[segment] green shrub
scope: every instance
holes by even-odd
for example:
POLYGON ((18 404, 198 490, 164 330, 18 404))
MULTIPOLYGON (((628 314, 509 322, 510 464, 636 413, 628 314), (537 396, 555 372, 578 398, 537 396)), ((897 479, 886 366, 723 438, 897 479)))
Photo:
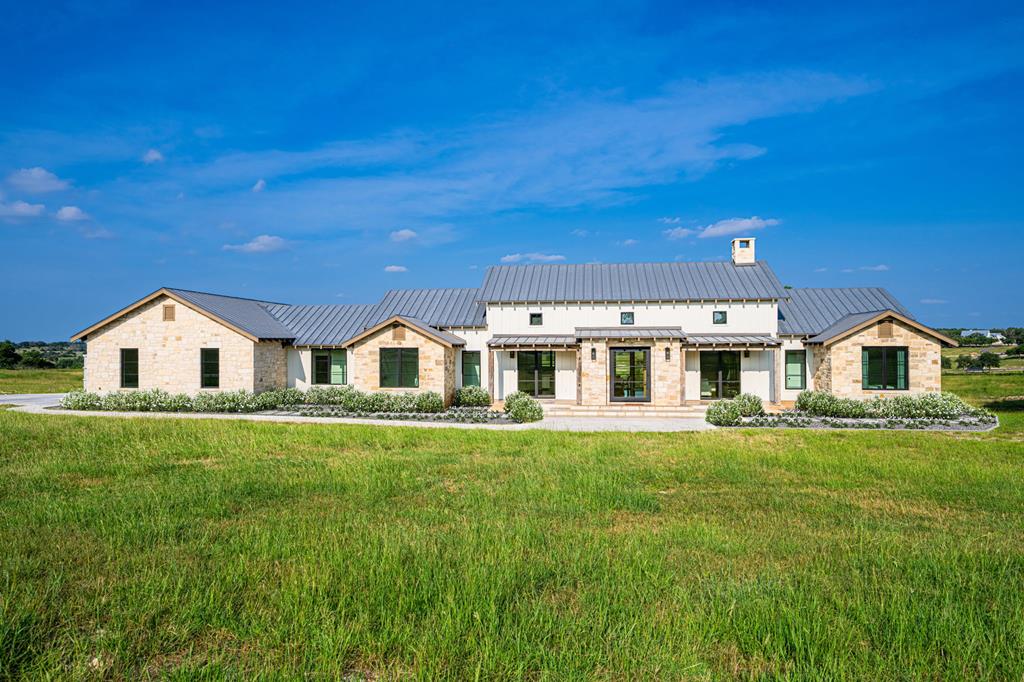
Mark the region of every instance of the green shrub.
POLYGON ((890 397, 877 397, 862 401, 851 399, 838 398, 824 391, 804 391, 797 397, 796 410, 812 416, 840 418, 905 419, 936 419, 951 420, 966 416, 978 416, 983 412, 969 405, 952 393, 930 393, 915 395, 898 395, 890 397))
POLYGON ((825 391, 803 391, 798 396, 796 403, 796 409, 809 415, 825 417, 846 418, 864 418, 868 416, 865 405, 862 401, 846 398, 839 398, 825 391))
POLYGON ((504 410, 507 415, 516 422, 523 423, 539 421, 543 419, 543 409, 538 401, 527 394, 520 391, 515 391, 505 398, 504 410))
POLYGON ((490 395, 485 389, 475 386, 469 386, 458 389, 455 394, 455 405, 461 407, 489 407, 492 403, 490 395))
POLYGON ((737 396, 735 400, 743 417, 751 417, 763 415, 765 412, 761 398, 755 395, 747 393, 744 393, 737 396))
POLYGON ((102 398, 97 394, 87 392, 81 389, 77 389, 66 394, 60 399, 60 404, 62 408, 70 410, 98 410, 102 409, 102 398))
POLYGON ((735 400, 723 399, 725 400, 718 400, 710 404, 707 410, 705 418, 707 422, 717 426, 735 426, 740 424, 742 415, 740 404, 735 400))

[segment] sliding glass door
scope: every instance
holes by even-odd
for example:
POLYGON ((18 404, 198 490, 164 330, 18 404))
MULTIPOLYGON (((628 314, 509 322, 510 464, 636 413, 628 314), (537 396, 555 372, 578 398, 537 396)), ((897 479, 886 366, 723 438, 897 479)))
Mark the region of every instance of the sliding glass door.
POLYGON ((700 357, 701 399, 726 399, 736 397, 740 392, 740 353, 736 351, 702 351, 700 357))
POLYGON ((611 348, 610 353, 611 357, 610 388, 611 400, 617 402, 650 402, 650 348, 611 348))
POLYGON ((518 390, 535 397, 551 398, 555 397, 555 351, 517 351, 518 390))

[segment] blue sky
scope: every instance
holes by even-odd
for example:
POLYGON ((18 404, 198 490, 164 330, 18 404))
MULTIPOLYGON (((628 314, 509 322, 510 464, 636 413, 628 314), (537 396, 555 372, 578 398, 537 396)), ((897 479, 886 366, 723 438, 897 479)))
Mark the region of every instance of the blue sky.
POLYGON ((843 9, 823 3, 591 3, 427 4, 201 3, 139 4, 113 1, 8 5, 0 32, 0 241, 2 245, 0 339, 60 339, 163 285, 300 303, 370 303, 391 287, 476 286, 488 265, 504 262, 608 262, 726 258, 731 235, 751 235, 784 283, 796 286, 887 286, 923 321, 940 326, 1024 326, 1020 295, 1024 183, 1024 7, 1019 3, 860 3, 843 9))

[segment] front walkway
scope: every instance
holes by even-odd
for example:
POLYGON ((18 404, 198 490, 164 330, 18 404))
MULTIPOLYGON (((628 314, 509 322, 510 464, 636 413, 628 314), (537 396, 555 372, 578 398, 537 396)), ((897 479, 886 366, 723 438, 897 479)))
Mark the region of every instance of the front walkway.
POLYGON ((538 422, 526 424, 466 424, 446 422, 404 421, 396 420, 257 414, 116 412, 94 411, 78 411, 51 409, 58 405, 62 394, 0 395, 0 403, 17 405, 12 411, 53 416, 65 415, 95 417, 178 419, 213 419, 267 422, 400 426, 435 428, 482 429, 504 431, 537 430, 586 432, 669 432, 710 430, 715 428, 700 418, 653 418, 550 417, 538 422))

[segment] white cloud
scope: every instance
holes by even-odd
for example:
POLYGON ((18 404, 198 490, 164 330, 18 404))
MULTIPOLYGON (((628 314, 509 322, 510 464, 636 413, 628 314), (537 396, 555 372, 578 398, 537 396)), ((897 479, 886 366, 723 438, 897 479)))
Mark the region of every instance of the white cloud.
POLYGON ((573 236, 579 237, 581 238, 589 236, 589 231, 584 229, 573 229, 570 234, 573 236))
POLYGON ((880 272, 885 272, 890 270, 890 266, 883 264, 878 264, 876 265, 868 265, 856 267, 849 267, 841 269, 841 273, 852 273, 861 271, 880 272))
POLYGON ((943 305, 949 302, 943 299, 929 298, 920 299, 920 303, 926 305, 943 305))
POLYGON ((79 221, 86 220, 90 217, 82 210, 76 206, 63 206, 57 211, 56 216, 57 219, 63 221, 79 221))
POLYGON ((682 219, 681 217, 661 217, 657 219, 660 223, 668 225, 675 225, 681 223, 682 219))
POLYGON ((148 165, 164 161, 164 155, 158 150, 151 148, 143 155, 142 162, 148 165))
POLYGON ((719 237, 747 233, 780 224, 779 220, 774 218, 764 219, 757 216, 752 216, 748 218, 731 218, 718 221, 700 228, 699 238, 719 237))
POLYGON ((114 234, 109 230, 99 227, 101 228, 87 229, 82 231, 82 236, 88 239, 109 239, 114 237, 114 234))
POLYGON ((393 273, 403 273, 408 271, 407 267, 400 265, 389 265, 384 268, 384 272, 393 273))
POLYGON ((549 254, 534 252, 529 253, 520 253, 508 254, 500 258, 501 263, 512 263, 527 262, 542 263, 562 261, 566 260, 565 256, 556 254, 549 254))
POLYGON ((389 237, 392 242, 404 242, 415 238, 418 236, 416 232, 410 229, 401 229, 390 233, 389 237))
POLYGON ((829 268, 823 267, 819 267, 814 269, 815 274, 816 273, 820 273, 827 272, 829 268))
POLYGON ((635 239, 627 239, 622 241, 618 242, 618 245, 627 247, 636 245, 639 241, 635 239))
POLYGON ((225 244, 222 249, 228 251, 234 251, 244 253, 268 253, 282 250, 287 247, 287 242, 280 237, 271 235, 259 235, 250 241, 242 244, 225 244))
POLYGON ((20 169, 10 174, 7 179, 8 183, 19 190, 30 193, 44 193, 62 190, 66 189, 69 185, 68 181, 60 179, 53 173, 41 167, 34 167, 20 169))
POLYGON ((266 188, 267 184, 265 180, 261 178, 255 183, 251 189, 252 193, 258 193, 263 192, 266 188))
POLYGON ((678 227, 665 230, 662 232, 669 240, 678 240, 695 234, 695 230, 687 228, 680 228, 678 227))
POLYGON ((45 206, 41 204, 30 204, 26 202, 18 200, 11 203, 6 203, 0 202, 0 218, 10 219, 34 217, 42 214, 45 210, 45 206))

